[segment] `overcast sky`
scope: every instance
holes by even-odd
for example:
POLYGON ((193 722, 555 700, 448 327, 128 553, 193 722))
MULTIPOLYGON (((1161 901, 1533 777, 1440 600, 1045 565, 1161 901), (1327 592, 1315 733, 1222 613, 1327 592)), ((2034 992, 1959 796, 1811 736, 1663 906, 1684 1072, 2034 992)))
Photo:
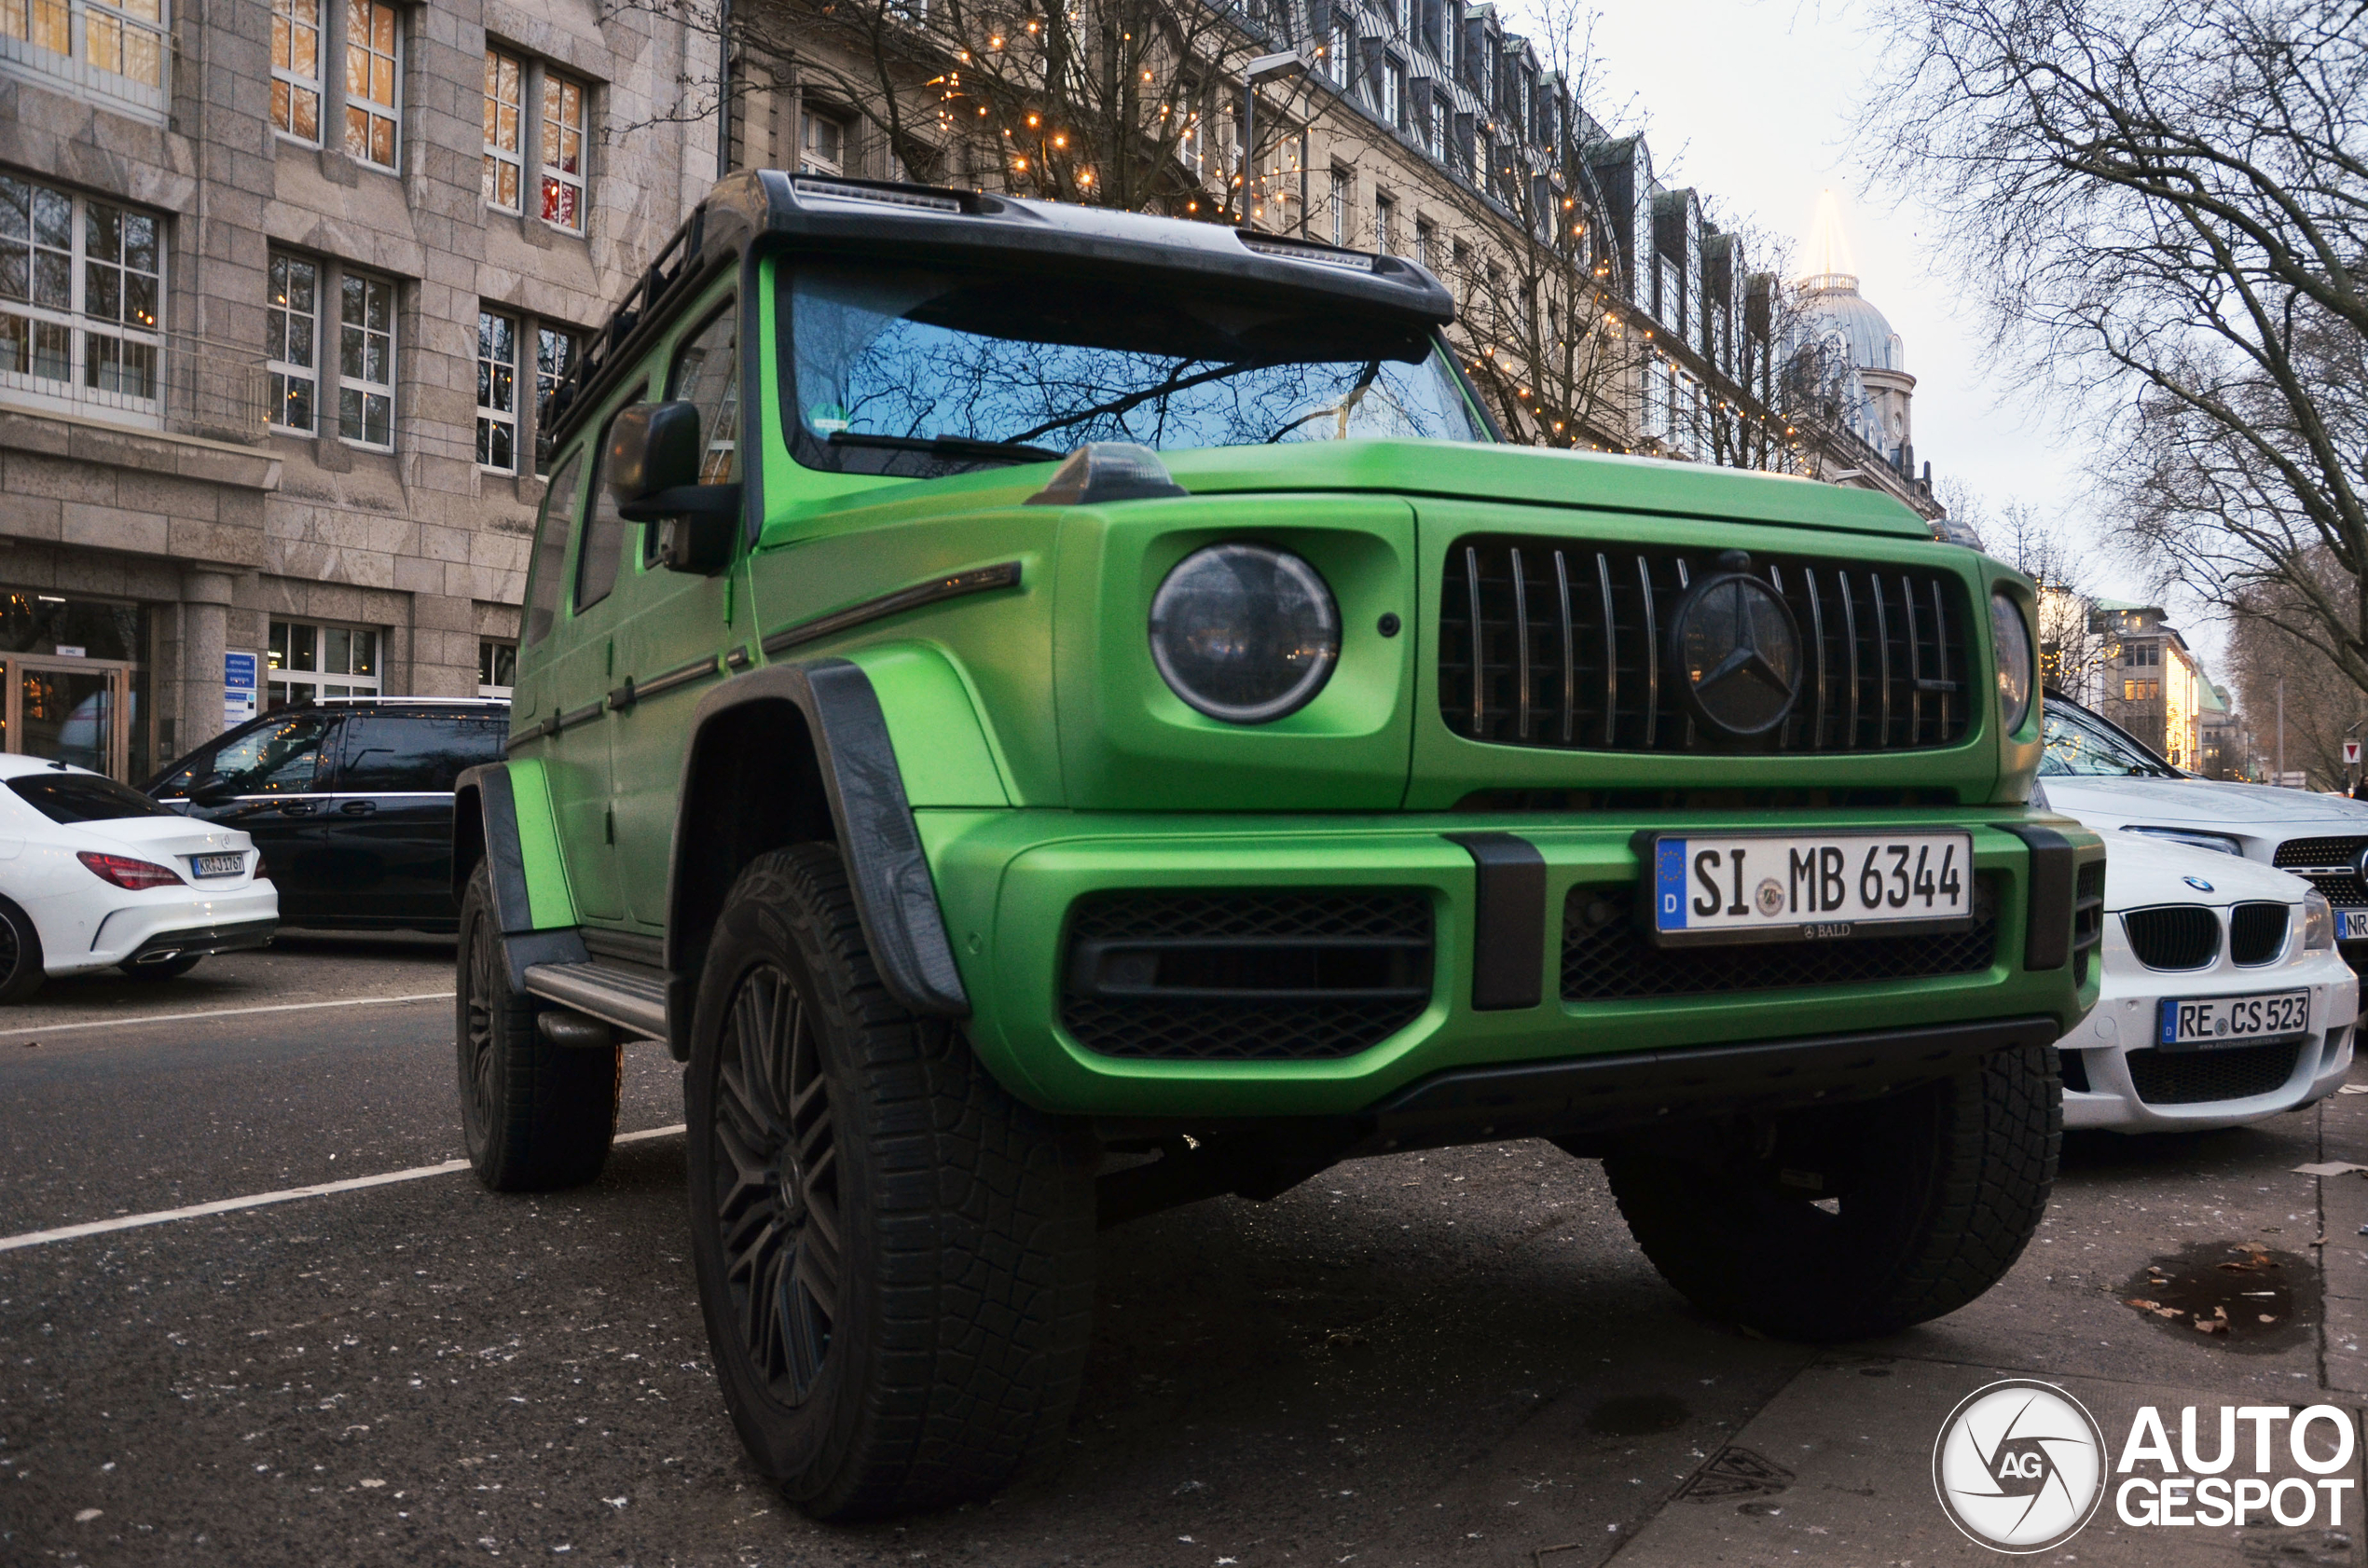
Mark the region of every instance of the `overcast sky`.
MULTIPOLYGON (((1976 491, 1990 513, 2013 497, 2033 502, 2058 519, 2066 542, 2080 546, 2092 539, 2082 500, 2084 450, 2047 412, 2002 403, 2002 386, 1985 376, 1987 355, 1978 321, 1946 278, 1945 259, 1927 253, 1927 227, 1910 192, 1868 191, 1843 155, 1850 112, 1874 56, 1873 42, 1859 30, 1860 8, 1842 0, 1614 0, 1598 18, 1593 36, 1600 62, 1590 108, 1614 118, 1627 106, 1641 114, 1659 175, 1666 184, 1695 186, 1718 218, 1788 235, 1803 253, 1820 189, 1838 189, 1865 296, 1883 311, 1905 341, 1908 370, 1918 378, 1912 415, 1918 461, 1931 461, 1936 480, 1952 475, 1976 491)), ((2143 585, 2096 550, 2088 550, 2102 591, 2137 597, 2143 585)))

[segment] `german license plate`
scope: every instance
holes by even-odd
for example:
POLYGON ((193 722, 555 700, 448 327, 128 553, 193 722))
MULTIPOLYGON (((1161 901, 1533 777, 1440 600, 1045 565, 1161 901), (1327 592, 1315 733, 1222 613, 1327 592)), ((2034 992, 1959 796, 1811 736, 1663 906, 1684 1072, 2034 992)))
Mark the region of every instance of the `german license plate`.
POLYGON ((244 856, 240 853, 220 853, 216 854, 200 854, 193 857, 195 874, 199 877, 236 876, 244 870, 244 856))
POLYGON ((2347 909, 2337 910, 2337 940, 2346 942, 2368 939, 2368 909, 2347 909))
POLYGON ((1823 940, 1963 929, 1973 918, 1972 839, 1965 831, 1913 833, 1748 834, 1725 836, 1644 835, 1643 857, 1651 870, 1646 932, 1659 945, 1823 940))
POLYGON ((2163 998, 2160 1003, 2157 1042, 2162 1050, 2193 1052, 2223 1049, 2306 1034, 2309 1027, 2309 994, 2306 989, 2280 993, 2210 998, 2163 998))

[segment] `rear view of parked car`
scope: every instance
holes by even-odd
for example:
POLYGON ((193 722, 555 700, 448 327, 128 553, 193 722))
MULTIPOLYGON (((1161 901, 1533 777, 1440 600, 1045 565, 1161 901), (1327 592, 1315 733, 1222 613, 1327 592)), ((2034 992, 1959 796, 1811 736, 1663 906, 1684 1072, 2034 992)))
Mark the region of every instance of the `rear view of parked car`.
POLYGON ((190 819, 102 775, 30 756, 0 755, 0 1002, 22 1000, 47 978, 118 968, 138 979, 164 979, 185 973, 208 955, 266 944, 277 925, 277 899, 247 833, 190 819))
POLYGON ((501 759, 508 724, 508 704, 479 699, 358 698, 296 706, 248 722, 177 761, 149 786, 148 793, 177 810, 251 833, 281 894, 282 920, 312 928, 454 929, 459 916, 449 885, 453 781, 466 768, 501 759))
POLYGON ((2260 865, 2139 834, 2109 832, 2103 985, 2099 1005, 2060 1043, 2066 1128, 2098 1127, 2127 1132, 2199 1130, 2237 1125, 2302 1107, 2336 1092, 2351 1065, 2359 982, 2335 950, 2334 914, 2326 899, 2298 877, 2260 865))

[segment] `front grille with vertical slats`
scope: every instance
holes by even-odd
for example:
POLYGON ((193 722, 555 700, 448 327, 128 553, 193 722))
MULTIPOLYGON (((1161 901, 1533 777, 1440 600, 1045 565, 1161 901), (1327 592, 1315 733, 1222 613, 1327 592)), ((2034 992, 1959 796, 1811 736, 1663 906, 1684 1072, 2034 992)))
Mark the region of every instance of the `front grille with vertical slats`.
POLYGON ((2234 907, 2230 921, 2230 952, 2236 965, 2257 966, 2273 962, 2283 951, 2291 920, 2291 907, 2281 902, 2241 902, 2234 907))
MULTIPOLYGON (((1683 752, 1703 744, 1683 705, 1665 645, 1673 609, 1692 580, 1720 570, 1714 551, 1684 552, 1522 536, 1474 535, 1454 542, 1448 553, 1440 614, 1439 691, 1442 717, 1452 732, 1475 741, 1590 751, 1683 752)), ((1976 645, 1962 584, 1954 573, 1792 556, 1755 555, 1751 569, 1776 588, 1791 608, 1804 642, 1801 686, 1791 714, 1757 746, 1779 752, 1865 752, 1928 749, 1960 742, 1972 727, 1976 645)))
POLYGON ((2217 911, 2202 905, 2169 905, 2126 911, 2121 917, 2131 950, 2144 967, 2165 970, 2198 970, 2213 963, 2220 952, 2221 926, 2217 911))
POLYGON ((2352 906, 2368 904, 2368 888, 2356 868, 2361 848, 2368 846, 2368 837, 2334 837, 2286 840, 2274 850, 2272 864, 2304 877, 2334 904, 2352 906))

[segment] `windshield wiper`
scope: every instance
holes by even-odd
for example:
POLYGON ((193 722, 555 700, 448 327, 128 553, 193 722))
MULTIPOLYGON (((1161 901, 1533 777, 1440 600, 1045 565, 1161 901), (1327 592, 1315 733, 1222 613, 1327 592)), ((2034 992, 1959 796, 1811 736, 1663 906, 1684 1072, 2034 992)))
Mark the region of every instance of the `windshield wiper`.
POLYGON ((826 444, 833 446, 863 447, 919 452, 930 455, 1018 463, 1063 460, 1069 454, 1019 442, 1000 442, 946 435, 921 438, 837 431, 826 436, 826 444))

